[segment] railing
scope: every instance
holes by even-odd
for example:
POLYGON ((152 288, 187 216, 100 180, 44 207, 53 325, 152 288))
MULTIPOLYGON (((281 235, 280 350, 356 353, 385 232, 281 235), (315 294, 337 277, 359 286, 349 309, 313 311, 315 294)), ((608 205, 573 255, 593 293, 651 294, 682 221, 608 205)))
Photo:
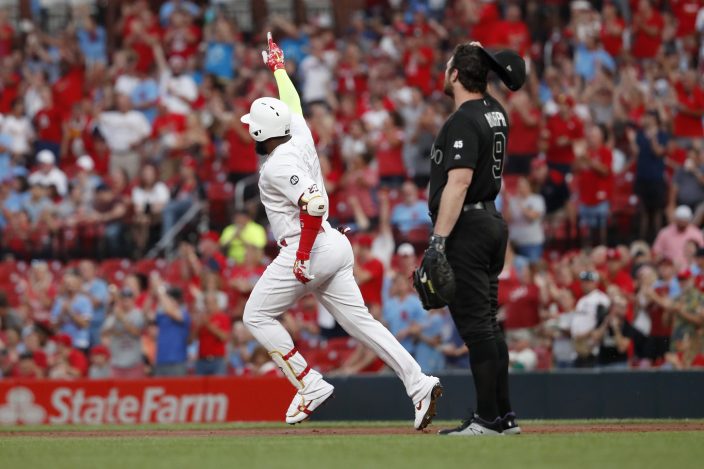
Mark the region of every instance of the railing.
POLYGON ((246 190, 249 186, 256 185, 258 180, 258 174, 254 174, 239 181, 235 184, 235 210, 244 210, 246 201, 245 198, 245 194, 246 190))
POLYGON ((174 240, 184 227, 190 223, 201 211, 204 204, 200 202, 194 202, 188 210, 167 232, 146 255, 145 257, 149 259, 156 258, 160 252, 164 251, 167 255, 172 250, 174 240))

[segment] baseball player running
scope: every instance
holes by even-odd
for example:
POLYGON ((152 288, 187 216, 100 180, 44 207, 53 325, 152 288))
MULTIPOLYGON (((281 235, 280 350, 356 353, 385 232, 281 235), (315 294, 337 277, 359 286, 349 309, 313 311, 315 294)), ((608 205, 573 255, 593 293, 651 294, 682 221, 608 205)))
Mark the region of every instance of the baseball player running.
POLYGON ((258 153, 268 155, 260 171, 259 187, 262 201, 274 234, 281 249, 254 288, 245 307, 243 322, 253 335, 266 349, 297 391, 286 413, 286 422, 291 425, 304 421, 333 394, 334 389, 319 372, 311 368, 277 318, 305 294, 312 292, 347 332, 374 351, 401 379, 415 407, 415 428, 421 430, 430 423, 435 414, 436 402, 443 392, 438 378, 424 375, 416 362, 387 329, 369 314, 353 276, 353 253, 347 237, 327 223, 328 200, 312 135, 303 117, 299 96, 285 70, 283 53, 268 33, 268 51, 262 51, 264 61, 274 73, 281 100, 268 97, 259 98, 252 103, 249 113, 240 119, 249 126, 249 133, 256 142, 258 153))

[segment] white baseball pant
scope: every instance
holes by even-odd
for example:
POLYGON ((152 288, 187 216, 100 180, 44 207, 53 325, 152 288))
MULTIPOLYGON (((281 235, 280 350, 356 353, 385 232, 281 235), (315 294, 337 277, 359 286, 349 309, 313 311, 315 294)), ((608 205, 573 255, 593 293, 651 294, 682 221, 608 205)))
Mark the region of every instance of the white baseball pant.
POLYGON ((268 267, 255 286, 245 307, 243 321, 251 333, 271 353, 282 355, 304 386, 300 393, 315 392, 316 384, 322 377, 316 370, 310 370, 304 356, 294 351, 293 340, 277 318, 292 306, 302 296, 312 291, 320 302, 349 334, 375 352, 401 379, 408 395, 415 402, 419 401, 427 391, 427 383, 419 365, 388 330, 368 312, 353 275, 353 252, 347 237, 334 229, 329 228, 318 235, 311 254, 309 271, 316 277, 305 285, 296 280, 292 271, 298 243, 297 239, 281 249, 278 255, 268 267))

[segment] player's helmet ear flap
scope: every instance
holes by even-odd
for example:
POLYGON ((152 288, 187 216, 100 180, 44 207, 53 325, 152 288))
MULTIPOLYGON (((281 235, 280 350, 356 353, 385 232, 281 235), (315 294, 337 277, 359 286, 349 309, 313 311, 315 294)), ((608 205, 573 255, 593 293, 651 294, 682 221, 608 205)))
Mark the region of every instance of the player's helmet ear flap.
POLYGON ((290 135, 291 117, 290 110, 286 104, 278 99, 269 97, 263 97, 256 100, 252 103, 249 113, 245 115, 240 119, 242 123, 249 125, 249 132, 253 139, 258 142, 262 142, 271 138, 282 137, 290 135))

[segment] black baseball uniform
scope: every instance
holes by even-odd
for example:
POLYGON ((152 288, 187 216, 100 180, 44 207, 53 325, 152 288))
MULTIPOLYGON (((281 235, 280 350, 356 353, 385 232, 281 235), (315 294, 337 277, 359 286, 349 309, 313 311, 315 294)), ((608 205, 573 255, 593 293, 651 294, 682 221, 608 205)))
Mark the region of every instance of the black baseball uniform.
POLYGON ((507 114, 501 105, 487 93, 483 98, 464 102, 443 126, 433 146, 429 195, 429 205, 433 222, 437 218, 442 194, 448 180, 448 172, 455 168, 473 168, 472 182, 468 188, 462 210, 452 231, 447 238, 445 250, 448 261, 454 272, 456 283, 455 297, 448 306, 459 333, 470 350, 470 362, 477 398, 477 415, 489 427, 500 432, 502 417, 511 415, 508 379, 508 348, 496 320, 498 304, 498 277, 503 268, 508 238, 507 224, 493 202, 501 189, 501 179, 509 128, 507 114))
POLYGON ((508 236, 507 226, 501 215, 495 208, 494 201, 500 190, 503 165, 509 128, 506 112, 496 100, 487 94, 483 99, 466 101, 444 124, 433 146, 431 157, 431 174, 429 192, 429 206, 433 220, 437 217, 442 193, 448 179, 447 172, 454 168, 470 168, 474 170, 472 180, 467 192, 463 209, 454 228, 447 241, 446 252, 448 260, 454 271, 457 284, 455 299, 449 306, 459 332, 468 345, 493 338, 498 329, 496 321, 498 286, 498 276, 503 268, 508 236))

